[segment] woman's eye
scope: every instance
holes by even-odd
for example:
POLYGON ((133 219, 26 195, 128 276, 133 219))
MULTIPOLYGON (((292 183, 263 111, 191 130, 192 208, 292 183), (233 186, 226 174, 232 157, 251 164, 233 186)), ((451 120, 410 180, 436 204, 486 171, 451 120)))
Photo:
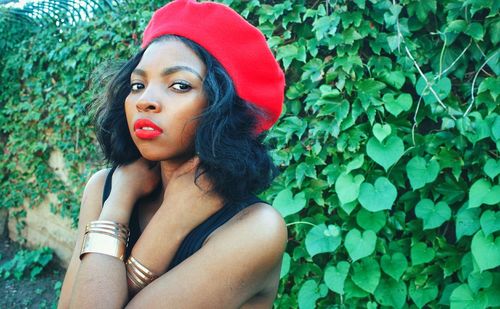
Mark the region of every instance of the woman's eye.
POLYGON ((132 92, 136 92, 139 91, 139 90, 144 88, 144 85, 140 83, 135 83, 131 84, 131 90, 132 92))
POLYGON ((183 82, 175 82, 171 87, 175 89, 177 91, 182 92, 186 92, 190 90, 192 88, 190 84, 183 82))

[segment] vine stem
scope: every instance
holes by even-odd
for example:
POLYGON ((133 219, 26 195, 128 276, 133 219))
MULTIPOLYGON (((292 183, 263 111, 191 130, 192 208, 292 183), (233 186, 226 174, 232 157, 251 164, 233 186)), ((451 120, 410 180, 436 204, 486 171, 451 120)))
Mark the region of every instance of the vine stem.
MULTIPOLYGON (((447 106, 444 104, 435 91, 427 78, 416 61, 406 45, 404 47, 406 52, 408 56, 413 62, 414 66, 416 67, 420 75, 424 80, 425 81, 427 86, 438 102, 445 110, 448 110, 447 106)), ((456 120, 456 119, 452 114, 448 112, 448 114, 452 119, 456 120)))
POLYGON ((495 52, 487 59, 485 61, 480 67, 477 71, 473 79, 472 85, 471 88, 471 101, 467 109, 463 115, 463 117, 466 117, 470 111, 473 105, 475 100, 474 93, 474 89, 476 80, 479 74, 483 68, 498 52, 498 50, 495 52))
POLYGON ((316 225, 309 222, 303 221, 295 221, 297 222, 293 222, 286 224, 287 227, 292 225, 303 224, 312 225, 310 226, 316 227, 316 225))

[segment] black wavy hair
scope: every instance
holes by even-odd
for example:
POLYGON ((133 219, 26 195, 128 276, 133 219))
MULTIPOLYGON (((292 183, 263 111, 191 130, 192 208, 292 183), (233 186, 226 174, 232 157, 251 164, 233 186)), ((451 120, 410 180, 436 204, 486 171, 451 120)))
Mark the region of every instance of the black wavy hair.
MULTIPOLYGON (((268 188, 278 171, 262 142, 264 134, 256 135, 257 117, 264 117, 264 113, 238 96, 231 78, 219 62, 201 46, 187 38, 171 35, 165 35, 152 41, 171 40, 179 40, 195 52, 206 65, 206 75, 203 83, 203 87, 207 101, 207 106, 201 115, 196 118, 198 123, 194 141, 195 152, 200 157, 200 165, 196 174, 198 178, 204 172, 212 184, 212 189, 228 202, 241 200, 250 194, 256 194, 268 188)), ((107 161, 114 166, 127 164, 137 160, 141 156, 131 137, 128 129, 124 107, 124 102, 130 91, 130 75, 140 61, 144 53, 145 48, 129 60, 110 72, 109 68, 100 73, 98 84, 106 86, 105 92, 95 96, 95 108, 94 122, 97 138, 107 161)))

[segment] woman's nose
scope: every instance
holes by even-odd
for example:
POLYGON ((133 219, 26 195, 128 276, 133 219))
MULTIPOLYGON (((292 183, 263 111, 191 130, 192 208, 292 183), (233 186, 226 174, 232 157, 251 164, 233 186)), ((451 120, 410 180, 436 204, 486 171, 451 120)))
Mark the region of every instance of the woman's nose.
POLYGON ((157 113, 161 111, 161 105, 157 102, 154 100, 145 98, 141 98, 136 104, 136 107, 138 111, 143 112, 153 112, 157 113))

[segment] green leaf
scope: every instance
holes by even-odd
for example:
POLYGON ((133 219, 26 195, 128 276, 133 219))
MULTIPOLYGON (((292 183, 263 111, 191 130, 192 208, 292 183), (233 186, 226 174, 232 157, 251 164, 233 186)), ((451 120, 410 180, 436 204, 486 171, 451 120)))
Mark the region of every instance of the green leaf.
POLYGON ((487 236, 499 230, 500 230, 500 211, 498 211, 486 210, 481 216, 480 221, 481 227, 483 231, 485 236, 487 236))
POLYGON ((487 299, 484 294, 474 295, 467 284, 463 284, 454 289, 450 297, 450 304, 452 309, 486 308, 487 303, 487 299))
POLYGON ((311 279, 306 281, 301 287, 298 293, 298 304, 300 309, 316 309, 316 301, 320 298, 326 296, 328 289, 324 284, 318 285, 315 281, 311 279))
POLYGON ((293 197, 293 192, 289 189, 284 189, 278 193, 276 197, 273 202, 273 206, 280 212, 283 217, 296 213, 303 209, 306 205, 306 200, 304 191, 299 193, 293 197))
POLYGON ((467 26, 467 24, 465 20, 451 20, 453 21, 449 22, 447 26, 445 31, 448 32, 461 33, 467 26))
MULTIPOLYGON (((430 84, 434 90, 437 94, 440 100, 444 100, 450 94, 451 90, 451 83, 450 78, 444 77, 436 81, 435 82, 431 74, 426 75, 427 79, 430 84)), ((417 82, 416 86, 416 90, 418 94, 422 96, 426 104, 432 104, 438 101, 427 85, 427 84, 423 78, 424 77, 420 77, 417 82)))
POLYGON ((482 210, 478 209, 469 209, 463 206, 459 211, 456 218, 456 234, 457 242, 463 236, 470 236, 474 234, 480 227, 479 216, 482 210))
POLYGON ((397 281, 398 281, 408 267, 408 263, 404 255, 400 252, 395 252, 392 256, 386 255, 381 256, 381 266, 383 271, 397 281))
POLYGON ((382 124, 376 123, 375 123, 372 129, 372 131, 377 140, 382 143, 385 138, 391 134, 391 126, 388 124, 380 125, 382 124))
POLYGON ((405 76, 403 72, 399 71, 390 71, 392 72, 388 72, 383 75, 383 81, 397 89, 401 89, 405 82, 405 76))
POLYGON ((412 96, 410 94, 404 93, 400 94, 396 99, 393 94, 389 93, 384 95, 382 99, 384 103, 385 108, 388 112, 397 117, 400 113, 404 111, 408 111, 411 109, 413 102, 412 96))
POLYGON ((335 190, 339 199, 342 204, 345 204, 354 201, 358 198, 360 185, 364 181, 364 177, 361 175, 357 175, 354 177, 350 174, 341 174, 337 179, 335 185, 335 190))
POLYGON ((341 243, 341 237, 340 232, 338 228, 331 225, 327 228, 325 224, 320 224, 310 229, 306 236, 305 242, 306 248, 311 258, 317 254, 328 252, 334 252, 341 243))
POLYGON ((350 266, 349 262, 341 261, 335 266, 328 266, 325 270, 324 276, 324 280, 329 289, 339 294, 344 295, 344 284, 347 277, 349 270, 350 266))
POLYGON ((361 80, 356 83, 356 88, 360 91, 367 94, 376 94, 381 90, 385 88, 386 86, 384 83, 377 81, 373 79, 364 79, 366 80, 361 80))
POLYGON ((433 159, 428 162, 423 158, 418 156, 414 156, 408 163, 406 167, 407 174, 411 185, 414 190, 424 187, 428 183, 432 183, 437 177, 440 170, 439 162, 433 159))
POLYGON ((427 247, 425 243, 419 242, 418 242, 411 247, 411 257, 412 263, 413 265, 417 265, 425 263, 427 263, 433 260, 435 256, 435 251, 431 248, 427 247))
POLYGON ((353 261, 356 261, 364 257, 368 256, 374 252, 376 243, 377 236, 373 231, 369 230, 363 232, 363 234, 357 229, 353 229, 348 232, 346 236, 344 245, 350 256, 353 261))
POLYGON ((397 192, 396 188, 386 177, 380 177, 376 179, 374 187, 372 184, 366 183, 361 184, 358 200, 364 208, 370 211, 375 212, 387 209, 391 209, 395 201, 397 196, 397 192))
POLYGON ((403 142, 398 136, 392 136, 386 139, 385 143, 381 143, 375 138, 370 138, 368 142, 366 147, 367 155, 384 168, 386 171, 400 159, 404 152, 404 147, 403 142))
POLYGON ((347 164, 345 173, 349 173, 353 170, 360 168, 361 168, 364 162, 364 156, 365 155, 361 154, 357 156, 351 161, 347 164))
POLYGON ((486 174, 487 175, 493 180, 499 173, 500 175, 500 160, 488 159, 483 169, 486 174))
POLYGON ((378 303, 384 306, 390 306, 398 309, 403 307, 406 301, 407 289, 403 281, 397 281, 391 278, 386 278, 381 280, 379 284, 374 293, 376 299, 378 303))
POLYGON ((472 240, 471 247, 471 252, 481 271, 494 268, 500 265, 500 236, 494 239, 493 235, 486 236, 481 229, 474 236, 472 240))
POLYGON ((470 24, 469 24, 465 31, 464 32, 474 39, 477 40, 482 40, 484 35, 484 31, 482 25, 479 23, 474 22, 470 24))
POLYGON ((437 298, 438 292, 438 288, 434 285, 429 285, 422 287, 418 287, 416 286, 414 281, 410 282, 409 294, 411 298, 417 306, 418 308, 422 308, 424 305, 433 300, 437 298))
POLYGON ((500 203, 500 185, 491 186, 490 182, 485 179, 478 179, 471 187, 469 193, 469 207, 472 208, 478 207, 483 204, 492 205, 500 203))
POLYGON ((451 210, 446 202, 442 202, 444 201, 439 202, 435 205, 433 201, 428 199, 423 199, 416 205, 415 209, 415 213, 417 217, 423 220, 424 230, 436 228, 440 226, 445 222, 451 218, 451 210))
POLYGON ((282 259, 282 264, 280 274, 280 279, 281 279, 286 276, 289 272, 291 263, 291 259, 290 255, 286 252, 285 252, 282 259))
POLYGON ((368 211, 362 208, 356 215, 356 221, 359 226, 366 230, 371 230, 376 233, 384 227, 386 223, 386 216, 383 211, 373 212, 368 211))
POLYGON ((381 275, 380 268, 376 260, 371 258, 367 258, 352 264, 353 270, 353 274, 351 278, 356 285, 365 291, 373 294, 379 283, 381 275))
POLYGON ((472 292, 475 294, 481 289, 483 289, 487 288, 491 286, 493 282, 493 277, 491 273, 487 271, 480 272, 476 271, 477 272, 473 272, 468 275, 467 281, 472 292))

